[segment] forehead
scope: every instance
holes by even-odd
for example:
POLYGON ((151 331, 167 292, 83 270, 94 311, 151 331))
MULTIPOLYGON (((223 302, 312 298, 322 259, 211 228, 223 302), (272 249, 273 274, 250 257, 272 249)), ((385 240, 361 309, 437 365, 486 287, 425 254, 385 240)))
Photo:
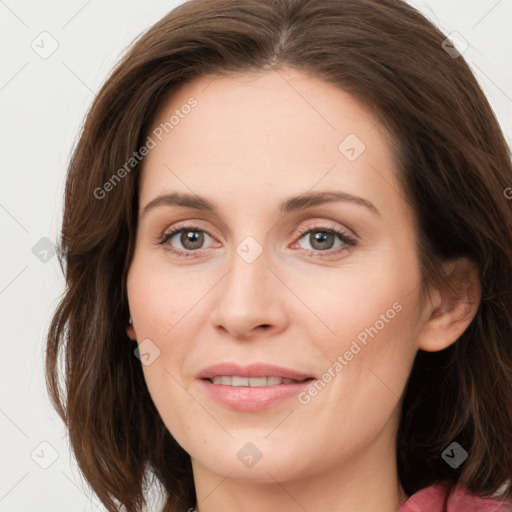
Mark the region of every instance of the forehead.
POLYGON ((259 143, 264 136, 283 142, 292 142, 299 138, 310 138, 327 137, 326 143, 337 145, 340 135, 352 133, 364 139, 367 132, 375 128, 387 136, 384 127, 362 102, 339 87, 289 67, 276 70, 238 73, 227 76, 204 76, 185 83, 175 90, 160 107, 153 125, 153 129, 163 125, 174 117, 168 131, 176 135, 190 127, 203 142, 218 141, 227 136, 236 141, 252 138, 259 143), (187 106, 193 101, 197 104, 192 109, 187 106), (256 134, 253 128, 259 128, 256 134))
POLYGON ((149 133, 156 143, 142 163, 141 205, 163 191, 180 190, 204 195, 225 193, 226 187, 239 193, 240 207, 247 206, 249 191, 255 202, 290 195, 278 192, 303 193, 316 187, 354 192, 364 186, 369 195, 382 196, 382 201, 389 200, 398 187, 389 135, 382 124, 360 101, 334 85, 289 68, 223 76, 205 76, 186 83, 176 90, 159 109, 149 133), (383 183, 389 189, 382 194, 383 183))

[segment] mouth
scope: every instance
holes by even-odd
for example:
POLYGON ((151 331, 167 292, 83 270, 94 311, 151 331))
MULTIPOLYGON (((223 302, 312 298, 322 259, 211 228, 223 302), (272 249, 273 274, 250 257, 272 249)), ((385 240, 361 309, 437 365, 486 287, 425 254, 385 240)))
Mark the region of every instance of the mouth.
POLYGON ((262 362, 245 365, 232 362, 223 362, 201 370, 196 376, 207 396, 219 404, 230 409, 240 411, 257 411, 269 408, 288 399, 295 397, 315 380, 315 376, 293 369, 262 362))
POLYGON ((258 387, 285 384, 302 382, 307 379, 314 378, 314 375, 298 371, 293 369, 262 362, 244 365, 233 362, 223 362, 203 369, 195 376, 200 379, 210 379, 211 383, 218 384, 241 386, 258 387))
POLYGON ((215 385, 222 385, 236 387, 250 387, 254 388, 259 387, 266 387, 301 383, 314 380, 314 378, 312 377, 300 379, 293 379, 282 377, 271 376, 265 377, 248 377, 240 376, 221 375, 210 378, 203 379, 215 385))
POLYGON ((255 412, 272 408, 288 399, 288 404, 293 404, 289 400, 295 398, 296 406, 300 403, 296 398, 298 394, 305 391, 315 379, 311 377, 299 380, 277 377, 263 377, 251 378, 240 376, 229 376, 223 375, 210 378, 203 378, 199 380, 206 395, 220 405, 229 409, 242 412, 255 412))

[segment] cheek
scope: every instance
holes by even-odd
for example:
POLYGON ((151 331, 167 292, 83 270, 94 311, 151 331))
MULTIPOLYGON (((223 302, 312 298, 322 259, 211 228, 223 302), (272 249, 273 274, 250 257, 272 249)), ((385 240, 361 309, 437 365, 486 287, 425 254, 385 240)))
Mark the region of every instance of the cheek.
POLYGON ((200 287, 202 281, 187 272, 169 272, 169 267, 152 267, 150 260, 135 256, 128 274, 127 287, 129 306, 141 353, 145 342, 151 354, 151 364, 142 364, 143 373, 150 393, 157 407, 165 420, 173 421, 174 407, 168 407, 164 404, 173 404, 193 408, 193 403, 188 403, 190 398, 181 387, 183 364, 187 355, 193 347, 191 341, 194 337, 193 329, 197 329, 199 322, 195 314, 194 309, 202 295, 200 287))
POLYGON ((174 368, 169 366, 168 361, 164 361, 165 354, 151 366, 143 368, 144 376, 151 399, 157 410, 160 417, 167 429, 178 443, 191 455, 200 458, 203 446, 208 443, 208 439, 213 435, 213 431, 217 425, 215 422, 208 422, 208 416, 205 417, 205 409, 198 400, 194 399, 194 393, 187 390, 178 371, 174 368), (206 424, 210 425, 208 430, 197 427, 206 424))
POLYGON ((414 264, 406 262, 400 263, 384 260, 379 263, 374 258, 373 265, 335 269, 328 273, 321 269, 307 274, 288 276, 309 311, 304 317, 305 321, 311 324, 323 325, 328 339, 352 339, 358 337, 364 344, 365 338, 371 338, 382 332, 398 328, 408 318, 415 313, 414 306, 418 299, 416 284, 419 278, 414 264))
POLYGON ((401 259, 391 257, 390 251, 387 256, 371 258, 372 263, 360 268, 339 269, 327 276, 321 272, 296 279, 296 289, 303 291, 310 311, 300 327, 303 332, 309 328, 308 344, 314 343, 320 361, 319 370, 327 373, 337 361, 343 368, 343 373, 350 374, 352 383, 372 369, 386 380, 400 387, 417 350, 415 339, 420 321, 418 308, 419 298, 419 270, 413 256, 401 259), (338 356, 342 357, 341 363, 338 356))
POLYGON ((128 275, 127 284, 128 299, 131 313, 138 339, 147 338, 161 339, 198 299, 198 291, 193 284, 197 277, 177 272, 171 274, 168 267, 163 266, 152 267, 150 263, 145 265, 142 256, 134 259, 128 275))

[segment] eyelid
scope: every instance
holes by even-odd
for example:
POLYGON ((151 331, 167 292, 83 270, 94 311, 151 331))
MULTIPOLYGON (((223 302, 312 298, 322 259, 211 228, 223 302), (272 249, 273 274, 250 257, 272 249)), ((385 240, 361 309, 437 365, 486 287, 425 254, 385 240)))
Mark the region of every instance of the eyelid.
POLYGON ((210 235, 210 229, 203 221, 197 220, 188 220, 184 221, 179 221, 174 224, 170 227, 167 227, 160 236, 160 240, 165 240, 169 234, 174 233, 174 234, 181 229, 193 230, 194 228, 198 228, 203 231, 210 235))
POLYGON ((321 230, 339 232, 343 234, 347 238, 353 239, 355 241, 359 238, 356 233, 352 230, 338 225, 333 225, 329 224, 330 221, 313 221, 313 224, 307 224, 296 231, 296 236, 301 236, 307 233, 316 229, 320 231, 321 230))
MULTIPOLYGON (((178 221, 170 227, 166 228, 160 236, 158 240, 164 240, 168 234, 178 231, 180 229, 187 229, 192 230, 195 228, 199 228, 204 231, 213 238, 213 237, 210 233, 210 228, 204 221, 198 220, 185 220, 183 221, 178 221)), ((294 236, 303 235, 314 228, 338 231, 342 231, 348 237, 359 238, 356 232, 352 229, 348 229, 344 227, 330 226, 327 224, 334 221, 316 221, 312 221, 314 224, 308 224, 296 230, 294 236), (345 232, 350 231, 350 234, 345 232)))
POLYGON ((296 240, 291 244, 292 249, 297 247, 306 253, 306 256, 311 257, 328 260, 329 259, 337 259, 343 254, 350 251, 359 245, 359 237, 348 233, 346 228, 343 228, 331 226, 325 221, 317 221, 312 224, 300 228, 294 238, 296 240), (335 237, 342 241, 342 245, 338 247, 329 249, 324 251, 311 249, 304 249, 300 247, 300 240, 307 234, 315 231, 331 233, 335 237))

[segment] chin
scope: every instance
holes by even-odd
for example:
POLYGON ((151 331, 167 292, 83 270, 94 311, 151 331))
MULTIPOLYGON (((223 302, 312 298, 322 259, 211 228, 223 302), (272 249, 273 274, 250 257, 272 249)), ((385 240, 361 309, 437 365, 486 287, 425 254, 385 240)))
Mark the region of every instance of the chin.
MULTIPOLYGON (((191 454, 195 462, 205 467, 210 471, 223 476, 227 476, 231 479, 256 483, 274 483, 305 476, 304 468, 297 463, 297 451, 300 447, 290 447, 289 454, 284 450, 282 444, 276 445, 263 440, 261 442, 241 441, 232 439, 225 444, 225 448, 220 454, 217 448, 207 454, 203 451, 198 458, 191 454)), ((306 464, 309 474, 312 470, 312 464, 306 464)), ((209 445, 218 447, 221 443, 213 443, 209 445)))

